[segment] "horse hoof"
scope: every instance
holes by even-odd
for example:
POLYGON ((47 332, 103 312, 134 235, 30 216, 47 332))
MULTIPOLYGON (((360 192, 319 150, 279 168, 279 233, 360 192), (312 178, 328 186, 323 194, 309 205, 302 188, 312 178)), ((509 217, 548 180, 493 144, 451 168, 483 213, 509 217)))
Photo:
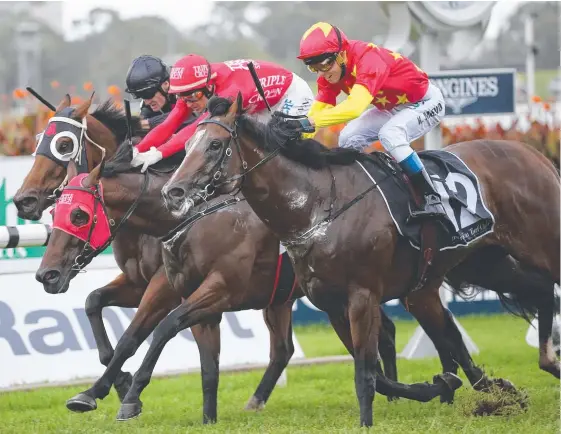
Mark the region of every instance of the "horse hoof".
POLYGON ((245 410, 252 411, 259 411, 263 410, 265 406, 265 402, 259 399, 254 396, 252 396, 247 403, 245 407, 245 410))
POLYGON ((132 375, 128 372, 124 372, 118 376, 114 383, 114 387, 117 392, 120 402, 123 401, 130 388, 132 384, 133 379, 132 375))
POLYGON ((462 380, 456 375, 447 371, 446 373, 435 375, 433 379, 434 384, 441 385, 445 387, 440 399, 442 403, 452 403, 454 398, 454 392, 463 385, 462 380))
POLYGON ((136 418, 141 414, 142 410, 142 403, 140 401, 133 403, 123 403, 120 408, 116 418, 117 421, 125 421, 136 418))
POLYGON ((96 410, 97 408, 96 400, 90 396, 84 393, 80 393, 72 398, 66 401, 66 405, 67 409, 71 410, 71 411, 80 413, 85 412, 96 410))

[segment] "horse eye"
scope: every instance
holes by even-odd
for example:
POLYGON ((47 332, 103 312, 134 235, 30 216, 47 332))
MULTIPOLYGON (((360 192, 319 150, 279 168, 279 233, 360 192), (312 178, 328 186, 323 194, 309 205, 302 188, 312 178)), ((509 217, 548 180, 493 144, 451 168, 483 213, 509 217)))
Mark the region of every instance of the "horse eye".
POLYGON ((214 140, 210 142, 209 146, 210 150, 219 150, 222 146, 222 142, 217 140, 214 140))
POLYGON ((64 152, 68 151, 71 144, 72 143, 67 141, 64 141, 60 142, 58 147, 60 152, 64 153, 64 152))
POLYGON ((71 221, 75 226, 79 227, 83 226, 88 223, 89 219, 89 215, 84 211, 79 208, 75 208, 71 213, 71 221))

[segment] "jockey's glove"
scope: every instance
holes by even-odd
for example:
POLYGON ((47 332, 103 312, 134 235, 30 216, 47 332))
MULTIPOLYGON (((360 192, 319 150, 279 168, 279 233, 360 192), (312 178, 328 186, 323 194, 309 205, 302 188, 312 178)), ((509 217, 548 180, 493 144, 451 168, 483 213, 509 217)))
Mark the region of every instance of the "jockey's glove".
POLYGON ((160 161, 163 157, 161 152, 155 147, 151 147, 149 151, 142 153, 137 152, 136 156, 133 149, 133 159, 131 162, 131 166, 136 167, 142 165, 141 172, 144 173, 148 167, 160 161))
POLYGON ((303 133, 314 133, 316 128, 312 125, 307 116, 294 116, 288 115, 278 111, 277 111, 272 115, 283 120, 285 127, 296 132, 303 133))
POLYGON ((285 121, 286 123, 291 129, 298 130, 302 133, 311 133, 315 132, 315 128, 311 124, 309 120, 306 116, 295 118, 287 118, 285 121))

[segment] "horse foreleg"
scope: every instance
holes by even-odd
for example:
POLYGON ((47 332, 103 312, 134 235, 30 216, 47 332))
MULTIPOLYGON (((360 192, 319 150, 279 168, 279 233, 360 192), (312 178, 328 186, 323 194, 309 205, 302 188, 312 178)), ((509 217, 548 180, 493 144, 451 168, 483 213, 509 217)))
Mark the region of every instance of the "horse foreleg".
POLYGON ((217 419, 217 397, 219 381, 219 358, 221 346, 220 335, 220 323, 223 315, 219 315, 215 318, 211 318, 203 324, 194 325, 190 328, 198 346, 200 357, 203 395, 203 424, 215 423, 217 419))
POLYGON ((294 352, 294 346, 292 338, 292 301, 274 306, 270 306, 263 310, 264 319, 270 334, 270 361, 263 377, 255 392, 246 405, 245 410, 259 410, 263 409, 271 394, 280 376, 288 364, 294 352))
MULTIPOLYGON (((133 308, 138 306, 144 292, 145 288, 140 288, 135 284, 129 281, 125 274, 121 274, 106 286, 93 291, 88 295, 85 305, 85 309, 93 334, 98 349, 100 362, 107 367, 114 355, 114 350, 109 340, 105 326, 102 319, 102 308, 109 306, 115 306, 133 308)), ((131 374, 119 371, 115 383, 115 387, 118 393, 120 401, 124 397, 131 381, 131 374)))
POLYGON ((381 324, 379 299, 367 288, 352 288, 350 293, 348 309, 354 356, 355 378, 355 387, 360 409, 360 425, 368 427, 373 426, 373 404, 376 388, 376 371, 378 340, 378 336, 381 324))
MULTIPOLYGON (((68 409, 78 412, 91 411, 97 408, 96 399, 103 399, 109 392, 111 387, 117 380, 122 367, 126 360, 133 356, 138 348, 149 335, 160 321, 175 307, 179 304, 180 298, 170 287, 164 270, 160 269, 150 282, 132 322, 117 343, 114 353, 103 375, 96 381, 92 387, 68 400, 66 404, 68 409)), ((128 391, 129 384, 120 386, 127 389, 122 391, 122 399, 128 391)))
POLYGON ((132 384, 122 404, 116 419, 122 421, 136 417, 141 413, 142 405, 140 398, 141 393, 149 383, 156 363, 167 342, 182 330, 204 321, 207 321, 231 307, 229 298, 224 296, 226 286, 223 277, 218 273, 214 273, 206 278, 200 287, 179 306, 163 319, 155 329, 152 342, 139 369, 134 375, 132 384))

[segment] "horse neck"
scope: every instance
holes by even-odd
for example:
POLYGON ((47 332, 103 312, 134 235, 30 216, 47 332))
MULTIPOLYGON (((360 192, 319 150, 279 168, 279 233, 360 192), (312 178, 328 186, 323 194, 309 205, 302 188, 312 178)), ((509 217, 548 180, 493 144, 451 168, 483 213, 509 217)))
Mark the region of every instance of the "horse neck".
MULTIPOLYGON (((106 150, 105 157, 107 159, 114 155, 118 146, 117 139, 112 131, 105 125, 92 116, 87 114, 87 134, 90 139, 98 145, 106 150)), ((90 140, 85 139, 86 153, 88 158, 88 162, 91 162, 89 170, 91 170, 95 167, 100 164, 102 155, 100 150, 95 145, 90 143, 90 140)))
MULTIPOLYGON (((242 185, 243 194, 259 218, 282 240, 292 238, 307 230, 324 216, 326 207, 325 203, 330 200, 331 179, 328 170, 311 170, 279 154, 261 166, 251 171, 246 175, 242 185)), ((258 147, 254 141, 246 138, 240 138, 240 146, 250 169, 266 157, 267 152, 258 147)))
POLYGON ((144 175, 149 177, 146 190, 142 194, 142 187, 144 180, 144 176, 137 174, 128 173, 109 178, 102 178, 104 201, 109 217, 119 222, 138 199, 137 205, 134 211, 124 224, 125 228, 144 234, 159 237, 163 236, 180 223, 182 219, 178 219, 168 212, 162 200, 161 190, 168 178, 160 176, 144 175))

